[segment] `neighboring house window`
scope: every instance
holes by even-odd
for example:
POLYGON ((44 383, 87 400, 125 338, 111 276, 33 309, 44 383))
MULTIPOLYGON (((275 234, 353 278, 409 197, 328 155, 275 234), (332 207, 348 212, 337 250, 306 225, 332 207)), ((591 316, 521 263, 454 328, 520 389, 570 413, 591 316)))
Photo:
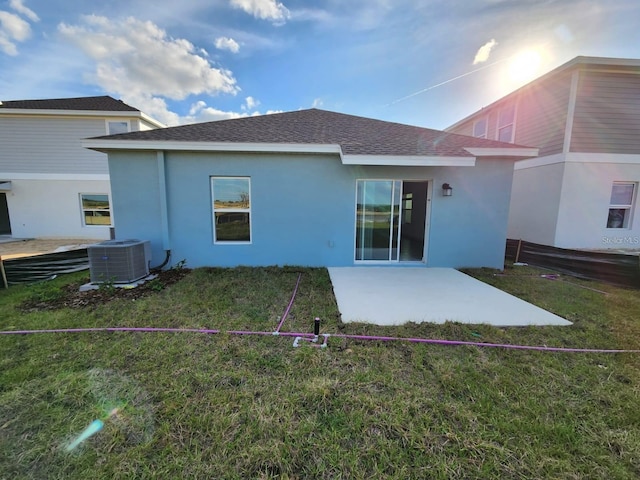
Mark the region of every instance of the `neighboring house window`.
POLYGON ((487 132, 488 122, 486 117, 476 121, 473 126, 473 136, 477 138, 487 138, 487 132))
POLYGON ((250 181, 249 177, 211 177, 211 184, 213 203, 214 243, 238 242, 247 243, 251 241, 251 204, 250 181))
POLYGON ((632 208, 636 187, 636 183, 614 183, 612 187, 607 223, 607 228, 630 228, 632 208))
POLYGON ((129 126, 129 121, 107 121, 107 131, 108 135, 111 135, 123 133, 127 133, 130 131, 129 126))
POLYGON ((515 123, 515 105, 510 105, 500 109, 498 116, 497 140, 504 142, 512 143, 514 141, 515 123))
POLYGON ((81 194, 81 207, 82 211, 83 225, 88 226, 111 226, 111 214, 108 194, 81 194))

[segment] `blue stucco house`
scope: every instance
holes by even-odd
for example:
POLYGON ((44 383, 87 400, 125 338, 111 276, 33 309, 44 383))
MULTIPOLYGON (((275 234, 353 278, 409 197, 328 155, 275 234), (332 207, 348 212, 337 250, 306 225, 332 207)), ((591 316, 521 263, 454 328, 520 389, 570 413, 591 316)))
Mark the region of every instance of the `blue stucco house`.
POLYGON ((172 264, 185 259, 189 266, 255 266, 278 265, 331 266, 375 265, 453 267, 503 267, 504 253, 514 161, 536 156, 538 149, 316 109, 305 110, 121 134, 84 140, 85 147, 108 153, 116 239, 150 240, 152 252, 152 266, 161 263, 169 250, 172 264))

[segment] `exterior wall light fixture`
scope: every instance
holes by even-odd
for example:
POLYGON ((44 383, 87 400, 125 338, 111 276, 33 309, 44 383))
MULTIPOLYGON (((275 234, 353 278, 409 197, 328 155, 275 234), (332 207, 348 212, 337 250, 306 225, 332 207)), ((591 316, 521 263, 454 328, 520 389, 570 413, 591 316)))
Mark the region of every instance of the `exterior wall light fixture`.
POLYGON ((442 186, 442 195, 446 197, 451 196, 452 196, 452 188, 448 183, 444 183, 442 186))

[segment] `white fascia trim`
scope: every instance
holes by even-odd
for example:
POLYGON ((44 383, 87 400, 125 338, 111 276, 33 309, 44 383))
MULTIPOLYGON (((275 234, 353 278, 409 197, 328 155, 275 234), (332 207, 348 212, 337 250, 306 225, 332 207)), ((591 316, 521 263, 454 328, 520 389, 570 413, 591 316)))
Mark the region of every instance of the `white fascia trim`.
POLYGON ((514 166, 514 170, 520 170, 562 163, 566 161, 566 157, 563 153, 547 156, 517 161, 514 166))
POLYGON ((599 153, 588 153, 572 152, 574 153, 561 154, 563 153, 543 157, 528 159, 515 162, 514 170, 520 170, 562 163, 607 164, 625 164, 640 165, 640 154, 621 154, 599 153))
POLYGON ((338 154, 343 164, 348 165, 410 166, 475 166, 475 157, 453 157, 370 155, 344 155, 339 144, 296 144, 262 143, 203 142, 127 140, 93 139, 82 140, 82 147, 104 152, 119 150, 159 151, 245 152, 268 153, 305 153, 338 154))
POLYGON ((65 174, 43 173, 24 173, 4 172, 0 172, 1 181, 24 180, 50 180, 73 181, 109 181, 109 174, 65 174))
POLYGON ((577 163, 591 163, 614 164, 633 164, 640 165, 640 154, 624 154, 602 153, 589 153, 574 152, 566 154, 566 162, 577 163))
POLYGON ((401 155, 397 156, 387 155, 342 155, 342 163, 346 165, 360 165, 383 166, 456 166, 460 167, 469 166, 475 166, 476 158, 474 157, 433 156, 413 156, 401 155))
POLYGON ((235 152, 293 153, 329 153, 342 155, 341 145, 333 144, 287 144, 253 143, 211 142, 164 141, 125 140, 87 139, 82 141, 82 147, 100 151, 122 150, 169 151, 192 151, 235 152))
POLYGON ((537 157, 539 152, 539 148, 531 148, 525 147, 521 148, 481 147, 466 147, 463 149, 475 156, 480 157, 537 157))
POLYGON ((63 110, 41 109, 26 109, 4 108, 0 110, 0 115, 39 116, 64 116, 97 117, 108 117, 137 118, 142 119, 159 127, 164 129, 165 125, 139 111, 102 111, 80 110, 63 110))
POLYGON ((168 126, 165 124, 160 122, 149 116, 143 112, 140 112, 139 118, 144 121, 158 128, 165 128, 168 126))

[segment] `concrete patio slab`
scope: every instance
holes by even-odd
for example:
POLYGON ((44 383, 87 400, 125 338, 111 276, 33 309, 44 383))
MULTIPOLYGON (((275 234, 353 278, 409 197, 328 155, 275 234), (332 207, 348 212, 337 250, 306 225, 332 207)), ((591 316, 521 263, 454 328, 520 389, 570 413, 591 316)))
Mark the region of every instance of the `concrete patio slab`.
POLYGON ((448 321, 472 324, 488 324, 496 326, 557 325, 571 325, 571 322, 451 268, 394 267, 333 267, 328 269, 343 322, 361 322, 382 325, 398 325, 410 322, 420 323, 424 322, 441 323, 448 321))

